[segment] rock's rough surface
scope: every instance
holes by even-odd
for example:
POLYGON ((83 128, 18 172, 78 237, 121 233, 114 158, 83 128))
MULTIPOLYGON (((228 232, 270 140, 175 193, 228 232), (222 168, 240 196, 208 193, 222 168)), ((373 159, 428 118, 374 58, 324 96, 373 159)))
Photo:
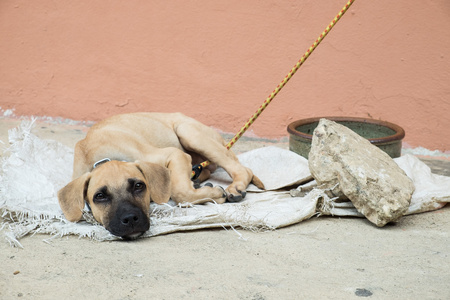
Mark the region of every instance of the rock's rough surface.
POLYGON ((413 181, 405 173, 388 155, 348 128, 335 122, 324 119, 321 119, 313 134, 312 147, 309 156, 309 166, 311 173, 318 183, 327 188, 332 188, 338 184, 337 188, 351 201, 358 211, 373 223, 380 227, 392 221, 398 220, 408 209, 414 189, 413 181))

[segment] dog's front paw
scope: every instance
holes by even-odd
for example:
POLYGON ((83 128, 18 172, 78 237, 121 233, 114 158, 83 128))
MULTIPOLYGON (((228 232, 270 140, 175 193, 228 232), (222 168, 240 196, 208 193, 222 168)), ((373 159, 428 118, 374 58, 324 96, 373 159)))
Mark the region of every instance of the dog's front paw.
POLYGON ((214 203, 220 204, 224 203, 227 199, 228 194, 227 193, 225 190, 225 189, 218 185, 217 186, 213 186, 213 184, 209 182, 206 182, 201 189, 209 189, 213 191, 215 191, 210 195, 210 199, 212 199, 214 203))

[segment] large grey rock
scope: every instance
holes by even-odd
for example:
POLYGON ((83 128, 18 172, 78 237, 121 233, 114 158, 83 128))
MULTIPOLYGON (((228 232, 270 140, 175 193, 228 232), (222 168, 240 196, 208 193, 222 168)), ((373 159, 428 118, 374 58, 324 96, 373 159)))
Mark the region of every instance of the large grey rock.
POLYGON ((309 155, 309 167, 312 175, 324 188, 337 189, 350 199, 357 210, 373 223, 380 227, 392 221, 398 220, 408 209, 414 189, 413 182, 405 173, 388 155, 348 128, 335 122, 324 119, 321 119, 313 135, 311 151, 309 155))

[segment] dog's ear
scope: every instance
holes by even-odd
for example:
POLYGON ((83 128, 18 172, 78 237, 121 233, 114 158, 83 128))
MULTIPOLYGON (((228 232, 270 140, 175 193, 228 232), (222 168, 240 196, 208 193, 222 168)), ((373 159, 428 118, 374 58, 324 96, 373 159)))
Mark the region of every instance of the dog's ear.
POLYGON ((135 163, 137 167, 145 177, 148 183, 148 187, 150 192, 150 197, 152 201, 158 204, 167 203, 169 200, 171 195, 170 170, 167 168, 148 162, 136 161, 135 163))
POLYGON ((90 178, 90 172, 88 172, 66 185, 65 187, 58 191, 58 200, 61 208, 65 216, 68 221, 75 222, 79 221, 82 217, 82 212, 84 208, 85 204, 85 200, 88 186, 90 178))

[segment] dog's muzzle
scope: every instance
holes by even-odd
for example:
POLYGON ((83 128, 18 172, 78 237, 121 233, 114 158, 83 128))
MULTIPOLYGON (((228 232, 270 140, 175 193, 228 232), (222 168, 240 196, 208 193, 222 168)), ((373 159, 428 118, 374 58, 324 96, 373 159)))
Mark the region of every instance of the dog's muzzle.
POLYGON ((126 239, 134 239, 140 236, 144 233, 150 228, 150 224, 149 217, 139 208, 128 202, 125 202, 119 206, 114 215, 107 226, 104 227, 114 235, 119 236, 126 239))

